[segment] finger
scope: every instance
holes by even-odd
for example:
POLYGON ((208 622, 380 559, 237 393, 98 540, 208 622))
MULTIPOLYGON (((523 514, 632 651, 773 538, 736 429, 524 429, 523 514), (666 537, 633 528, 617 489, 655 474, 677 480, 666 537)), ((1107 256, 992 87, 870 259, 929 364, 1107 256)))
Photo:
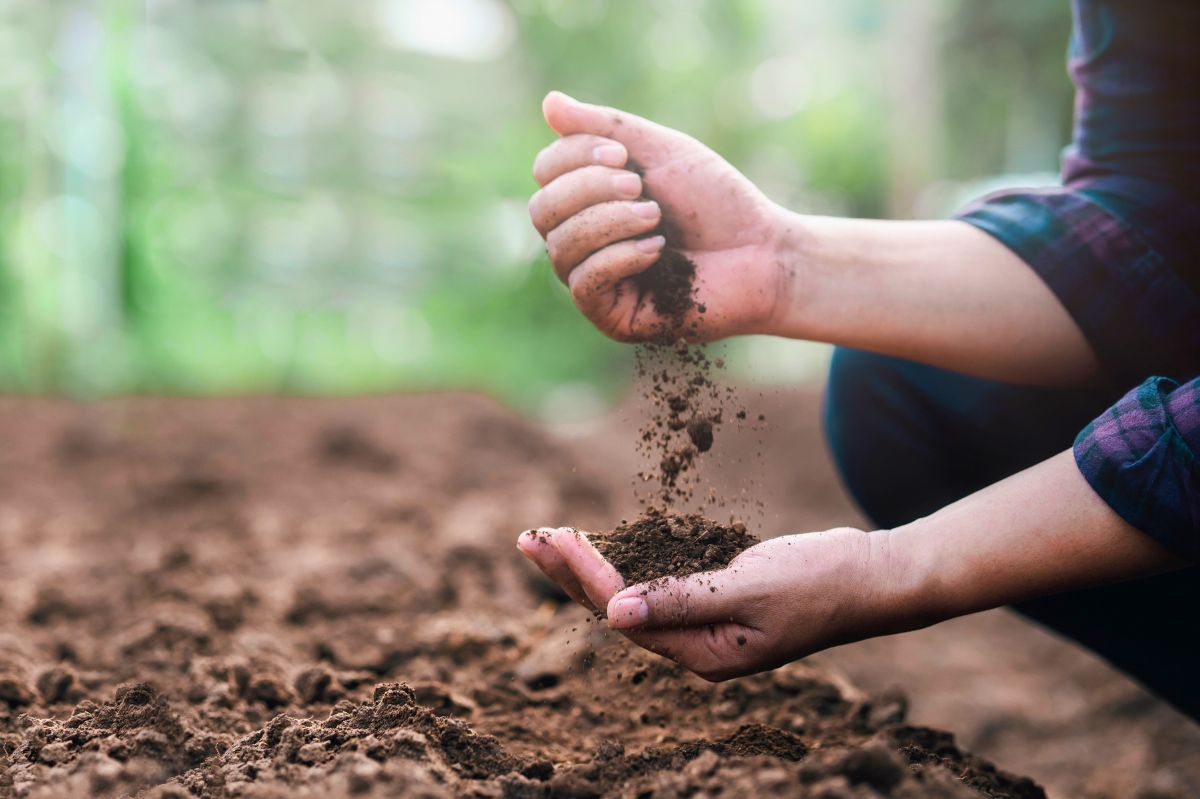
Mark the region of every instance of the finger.
POLYGON ((737 624, 725 623, 678 630, 628 631, 624 633, 635 644, 671 660, 688 670, 707 680, 723 680, 761 670, 762 664, 760 657, 762 633, 737 624))
POLYGON ((755 598, 749 597, 739 581, 736 568, 718 570, 632 586, 619 592, 608 601, 607 610, 610 625, 616 629, 676 629, 704 625, 742 621, 747 604, 755 602, 755 598))
POLYGON ((578 579, 564 560, 552 541, 553 529, 548 527, 524 532, 518 539, 518 548, 524 556, 531 560, 548 577, 556 583, 575 601, 594 611, 596 607, 587 596, 578 579))
POLYGON ((534 159, 533 177, 540 186, 544 186, 560 176, 585 166, 600 165, 616 168, 624 167, 628 159, 628 153, 624 145, 610 138, 583 133, 565 136, 542 149, 534 159))
POLYGON ((619 282, 642 272, 658 260, 665 244, 665 238, 660 235, 622 241, 603 248, 589 256, 568 274, 567 284, 577 308, 606 332, 603 322, 612 319, 628 319, 639 299, 635 291, 614 291, 619 282))
POLYGON ((579 168, 558 177, 534 194, 529 203, 530 217, 538 231, 544 236, 564 221, 590 206, 607 201, 636 199, 642 194, 642 180, 636 173, 603 166, 592 165, 579 168))
POLYGON ((592 253, 614 242, 635 237, 653 230, 661 220, 661 211, 657 203, 650 201, 629 202, 609 201, 588 207, 566 220, 551 231, 546 238, 547 251, 558 275, 565 283, 571 270, 592 253))
POLYGON ((568 566, 575 575, 587 596, 598 609, 606 606, 610 597, 624 587, 624 580, 611 564, 603 558, 587 539, 585 535, 575 530, 561 529, 555 531, 552 537, 553 543, 568 566))
POLYGON ((651 140, 670 130, 641 117, 613 108, 583 103, 561 92, 552 91, 543 99, 543 114, 550 127, 563 136, 575 134, 591 134, 610 138, 623 143, 634 157, 638 158, 638 150, 651 140))

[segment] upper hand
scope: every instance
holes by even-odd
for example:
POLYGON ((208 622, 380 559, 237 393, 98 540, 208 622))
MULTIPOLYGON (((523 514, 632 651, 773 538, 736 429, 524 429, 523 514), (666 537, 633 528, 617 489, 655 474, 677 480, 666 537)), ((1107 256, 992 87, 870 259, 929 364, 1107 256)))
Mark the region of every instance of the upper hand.
POLYGON ((705 341, 742 333, 767 332, 786 278, 776 252, 784 213, 723 158, 690 136, 619 110, 581 103, 554 91, 543 101, 544 118, 561 137, 537 155, 533 175, 541 188, 529 203, 532 221, 545 240, 556 273, 567 284, 578 307, 604 333, 619 340, 633 341, 651 338, 661 321, 648 297, 639 296, 631 278, 657 261, 665 239, 651 232, 665 231, 675 246, 697 265, 697 302, 707 306, 703 315, 694 308, 684 325, 693 340, 705 341))
POLYGON ((744 551, 723 570, 626 587, 622 578, 580 532, 565 529, 528 531, 518 540, 518 548, 575 599, 591 609, 606 608, 609 625, 645 648, 669 658, 707 680, 723 680, 772 668, 827 647, 889 630, 889 533, 869 533, 849 528, 771 539, 744 551))

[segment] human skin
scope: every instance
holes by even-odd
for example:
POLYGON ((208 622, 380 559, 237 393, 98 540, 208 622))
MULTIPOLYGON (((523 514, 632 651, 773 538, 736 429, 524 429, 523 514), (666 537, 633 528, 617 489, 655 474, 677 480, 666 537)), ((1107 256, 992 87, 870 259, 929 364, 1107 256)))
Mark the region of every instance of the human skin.
POLYGON ((582 605, 605 610, 609 625, 637 644, 673 660, 707 680, 722 680, 770 669, 828 647, 870 637, 917 629, 949 618, 1054 593, 1164 572, 1186 565, 1152 539, 1128 525, 1095 494, 1080 473, 1068 451, 911 523, 891 530, 864 531, 846 528, 774 538, 743 551, 726 569, 629 587, 582 533, 567 528, 527 531, 518 538, 518 549, 582 605))
POLYGON ((531 220, 545 239, 551 262, 581 311, 604 333, 623 342, 649 339, 661 322, 647 296, 639 296, 631 278, 656 261, 664 239, 651 235, 665 216, 673 244, 696 264, 696 300, 706 306, 704 315, 694 310, 683 326, 697 342, 743 334, 765 334, 827 342, 898 356, 980 377, 1025 384, 1078 385, 1098 380, 1101 371, 1090 345, 1055 296, 1021 259, 986 233, 960 221, 887 222, 798 215, 772 202, 730 164, 693 137, 619 110, 584 104, 555 91, 544 99, 546 121, 561 137, 537 155, 533 171, 540 188, 529 201, 531 220), (625 169, 631 158, 640 173, 625 169))
MULTIPOLYGON (((648 339, 662 321, 630 280, 655 261, 665 241, 654 234, 665 217, 673 244, 696 263, 696 298, 707 310, 693 313, 684 326, 697 342, 744 334, 764 334, 823 341, 898 356, 980 377, 1032 385, 1079 386, 1101 378, 1094 351, 1063 307, 1029 267, 1000 243, 970 225, 956 221, 902 222, 824 218, 796 214, 773 203, 730 164, 692 137, 619 110, 585 104, 554 91, 543 102, 546 121, 562 137, 538 154, 533 171, 540 188, 530 201, 531 220, 546 240, 551 262, 581 311, 604 333, 623 342, 648 339)), ((842 528, 769 540, 744 552, 724 570, 649 586, 628 586, 580 533, 569 529, 528 531, 517 542, 521 551, 584 606, 605 609, 612 628, 708 679, 723 679, 763 670, 839 643, 917 628, 951 617, 1043 595, 1158 573, 1185 565, 1149 537, 1126 524, 1087 485, 1068 451, 926 517, 890 531, 842 528)))

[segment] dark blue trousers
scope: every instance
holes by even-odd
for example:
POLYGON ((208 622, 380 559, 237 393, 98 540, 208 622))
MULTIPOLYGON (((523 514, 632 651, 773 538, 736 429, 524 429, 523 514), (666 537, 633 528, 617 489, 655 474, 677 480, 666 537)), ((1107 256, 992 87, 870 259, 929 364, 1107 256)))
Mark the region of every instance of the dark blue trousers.
MULTIPOLYGON (((1070 447, 1078 431, 1124 393, 1111 390, 1064 390, 1019 386, 979 379, 891 357, 840 348, 835 351, 825 399, 824 424, 833 458, 849 492, 875 525, 888 529, 911 521, 1070 447)), ((1042 598, 1015 607, 1022 614, 1089 648, 1192 717, 1200 721, 1200 567, 1176 573, 1042 598)))

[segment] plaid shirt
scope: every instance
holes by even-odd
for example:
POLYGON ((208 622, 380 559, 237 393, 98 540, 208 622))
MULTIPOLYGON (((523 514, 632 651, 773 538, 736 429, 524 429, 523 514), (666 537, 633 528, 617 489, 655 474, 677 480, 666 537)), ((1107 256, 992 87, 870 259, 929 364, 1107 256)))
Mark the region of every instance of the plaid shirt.
POLYGON ((1099 495, 1125 519, 1185 557, 1200 561, 1200 389, 1195 378, 1200 372, 1200 91, 1200 50, 1193 35, 1200 26, 1200 4, 1190 0, 1074 0, 1075 22, 1069 50, 1069 71, 1077 89, 1074 140, 1064 153, 1062 188, 1009 191, 985 197, 957 215, 998 239, 1031 265, 1073 317, 1115 384, 1138 387, 1079 434, 1074 451, 1081 471, 1099 495))
POLYGON ((1076 460, 1091 485, 1119 515, 1136 527, 1151 533, 1172 551, 1194 561, 1200 561, 1200 461, 1195 453, 1200 453, 1200 377, 1182 386, 1167 378, 1150 378, 1090 424, 1078 436, 1073 447, 1076 460))

